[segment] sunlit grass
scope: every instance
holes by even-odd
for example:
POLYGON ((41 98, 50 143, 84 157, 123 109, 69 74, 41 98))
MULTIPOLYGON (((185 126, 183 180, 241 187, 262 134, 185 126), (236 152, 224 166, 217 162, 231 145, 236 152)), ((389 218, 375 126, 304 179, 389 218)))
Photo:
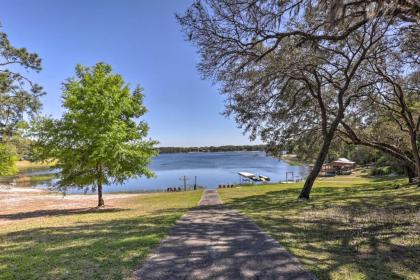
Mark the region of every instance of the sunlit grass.
POLYGON ((54 174, 43 174, 39 175, 34 175, 29 177, 30 181, 33 183, 48 181, 49 181, 55 178, 57 176, 54 174))
POLYGON ((290 251, 312 272, 322 279, 420 279, 420 188, 412 186, 404 186, 405 180, 385 178, 369 178, 358 175, 319 179, 314 186, 311 200, 306 202, 298 201, 297 197, 302 187, 302 183, 244 187, 220 190, 221 197, 227 206, 237 209, 252 219, 290 251))
POLYGON ((46 162, 33 162, 25 160, 21 160, 16 162, 16 167, 17 167, 19 172, 25 172, 33 170, 36 170, 47 169, 53 166, 54 166, 55 162, 54 161, 46 162))
MULTIPOLYGON (((190 208, 196 206, 201 196, 201 191, 189 192, 144 194, 120 200, 111 208, 86 210, 79 213, 60 211, 59 215, 43 216, 18 221, 0 226, 0 279, 122 279, 130 276, 152 248, 156 247, 178 218, 190 208)), ((14 216, 8 216, 11 220, 14 216)))

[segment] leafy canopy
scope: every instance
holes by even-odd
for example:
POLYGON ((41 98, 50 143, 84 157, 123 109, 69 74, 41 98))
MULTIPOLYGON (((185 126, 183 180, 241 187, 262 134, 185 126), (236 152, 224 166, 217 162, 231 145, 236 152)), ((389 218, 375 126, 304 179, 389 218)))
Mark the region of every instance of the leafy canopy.
POLYGON ((37 159, 42 160, 54 158, 61 169, 61 179, 59 186, 63 188, 70 186, 84 187, 89 186, 95 188, 98 184, 121 183, 128 178, 142 176, 150 177, 154 175, 147 167, 152 156, 157 155, 154 146, 157 142, 146 138, 148 131, 148 125, 143 121, 136 121, 147 112, 143 102, 142 88, 136 87, 132 93, 121 76, 113 73, 110 65, 99 63, 92 67, 83 67, 79 64, 76 68, 76 76, 66 81, 63 87, 63 105, 66 110, 62 118, 58 120, 48 119, 40 120, 35 128, 37 141, 34 147, 34 153, 37 159))
POLYGON ((0 31, 0 176, 7 176, 15 174, 17 170, 15 163, 19 156, 26 152, 27 145, 21 134, 22 128, 25 124, 25 117, 34 117, 41 108, 41 103, 39 97, 43 94, 42 87, 30 80, 24 73, 30 70, 37 72, 41 71, 41 60, 36 53, 30 53, 27 49, 14 47, 9 40, 7 34, 0 31))
POLYGON ((30 53, 24 48, 16 48, 9 41, 6 33, 0 31, 0 136, 3 142, 5 141, 5 136, 10 136, 14 135, 19 125, 23 120, 25 114, 32 117, 40 110, 41 104, 39 97, 44 94, 41 87, 32 81, 22 73, 32 70, 38 72, 41 70, 41 60, 36 53, 30 53))

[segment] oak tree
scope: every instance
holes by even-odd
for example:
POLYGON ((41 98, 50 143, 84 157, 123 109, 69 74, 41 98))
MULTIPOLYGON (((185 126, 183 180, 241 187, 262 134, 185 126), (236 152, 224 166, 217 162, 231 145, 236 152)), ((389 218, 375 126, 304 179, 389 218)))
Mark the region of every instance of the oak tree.
POLYGON ((389 23, 378 17, 353 26, 354 21, 343 20, 338 26, 328 25, 330 14, 319 9, 306 9, 299 11, 293 1, 196 1, 183 16, 177 18, 183 27, 188 39, 197 45, 202 58, 198 68, 206 78, 211 78, 221 84, 222 93, 227 94, 226 113, 235 115, 236 121, 254 138, 258 136, 265 142, 273 146, 290 142, 295 142, 307 134, 322 140, 314 167, 307 178, 299 198, 308 199, 312 186, 325 160, 340 123, 346 115, 365 94, 365 89, 373 84, 364 77, 369 74, 362 70, 367 61, 377 50, 377 44, 389 29, 389 23))

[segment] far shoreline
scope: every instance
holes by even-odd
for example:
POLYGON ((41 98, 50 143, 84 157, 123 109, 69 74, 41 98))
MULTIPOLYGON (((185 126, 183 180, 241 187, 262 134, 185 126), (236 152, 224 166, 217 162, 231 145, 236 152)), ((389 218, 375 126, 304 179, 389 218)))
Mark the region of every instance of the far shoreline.
POLYGON ((189 147, 173 147, 169 146, 165 147, 157 147, 158 151, 162 154, 167 153, 177 153, 200 152, 242 152, 261 151, 261 152, 265 151, 266 145, 234 145, 212 146, 189 147))

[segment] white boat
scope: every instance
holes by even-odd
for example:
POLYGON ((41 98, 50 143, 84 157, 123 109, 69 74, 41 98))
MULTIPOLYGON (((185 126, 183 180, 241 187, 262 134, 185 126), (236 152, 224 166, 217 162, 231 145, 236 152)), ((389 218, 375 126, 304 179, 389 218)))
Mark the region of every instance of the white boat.
POLYGON ((270 178, 266 176, 260 175, 258 176, 254 174, 247 172, 241 172, 237 173, 242 177, 243 180, 248 181, 254 181, 258 182, 258 181, 262 182, 266 182, 270 181, 270 178))
POLYGON ((259 176, 259 180, 265 182, 271 181, 270 180, 270 178, 266 176, 260 175, 259 176))
POLYGON ((247 172, 239 172, 238 174, 242 177, 246 179, 246 180, 259 181, 261 180, 254 174, 247 172))

